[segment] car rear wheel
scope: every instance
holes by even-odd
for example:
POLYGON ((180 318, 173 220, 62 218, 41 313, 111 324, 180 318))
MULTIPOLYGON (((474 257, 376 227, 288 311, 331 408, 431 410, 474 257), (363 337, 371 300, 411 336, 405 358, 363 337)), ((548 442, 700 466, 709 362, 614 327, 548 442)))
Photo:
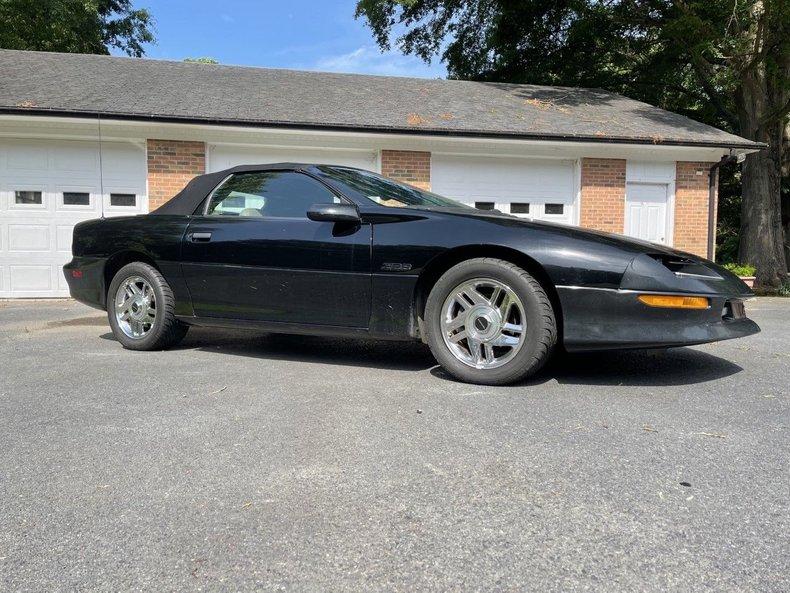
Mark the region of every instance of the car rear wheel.
POLYGON ((188 331, 188 326, 178 321, 174 314, 175 300, 171 289, 162 275, 154 267, 142 262, 133 262, 123 267, 117 272, 110 285, 107 297, 107 307, 109 323, 117 340, 127 349, 138 350, 160 350, 173 346, 182 340, 188 331))
POLYGON ((436 283, 430 293, 426 305, 425 318, 428 344, 437 360, 446 370, 459 379, 472 383, 495 385, 509 384, 524 379, 538 371, 548 360, 557 341, 556 320, 552 306, 543 287, 526 271, 507 261, 490 258, 479 258, 465 261, 448 270, 436 283))

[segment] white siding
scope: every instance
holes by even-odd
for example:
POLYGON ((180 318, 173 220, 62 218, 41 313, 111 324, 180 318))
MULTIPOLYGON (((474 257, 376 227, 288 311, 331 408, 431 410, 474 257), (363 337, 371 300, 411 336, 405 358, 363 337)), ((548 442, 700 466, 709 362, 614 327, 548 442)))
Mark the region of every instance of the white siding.
POLYGON ((219 171, 234 166, 248 164, 266 164, 282 162, 330 164, 351 166, 373 171, 377 171, 377 152, 366 150, 338 150, 314 148, 297 149, 291 148, 265 147, 246 147, 215 145, 209 145, 208 150, 208 157, 207 172, 219 171))

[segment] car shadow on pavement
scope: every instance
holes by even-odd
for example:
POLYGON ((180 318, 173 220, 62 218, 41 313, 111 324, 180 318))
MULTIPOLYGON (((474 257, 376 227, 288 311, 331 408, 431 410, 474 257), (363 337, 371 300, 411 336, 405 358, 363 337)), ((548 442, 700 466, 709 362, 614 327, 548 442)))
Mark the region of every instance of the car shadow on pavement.
MULTIPOLYGON (((266 334, 210 329, 193 328, 176 350, 191 350, 271 360, 282 360, 394 370, 413 371, 429 370, 434 377, 450 381, 457 381, 437 364, 426 345, 414 342, 382 341, 266 333, 266 334)), ((723 378, 743 371, 741 367, 723 358, 696 349, 680 347, 667 350, 632 350, 571 354, 558 351, 543 370, 520 385, 539 385, 555 379, 562 384, 649 386, 689 385, 723 378)), ((104 339, 115 340, 111 332, 100 336, 104 339)))
MULTIPOLYGON (((544 369, 520 385, 538 385, 553 380, 561 384, 629 386, 672 386, 697 384, 726 377, 742 371, 741 367, 723 358, 691 348, 682 347, 665 350, 632 350, 586 353, 573 353, 557 352, 544 369)), ((450 380, 456 380, 439 366, 430 371, 435 376, 450 380)))
MULTIPOLYGON (((396 370, 416 371, 427 370, 437 364, 426 345, 416 342, 382 341, 287 334, 282 334, 196 328, 191 328, 186 338, 172 350, 191 350, 271 360, 281 360, 396 370)), ((100 336, 105 339, 116 340, 111 332, 100 336)))

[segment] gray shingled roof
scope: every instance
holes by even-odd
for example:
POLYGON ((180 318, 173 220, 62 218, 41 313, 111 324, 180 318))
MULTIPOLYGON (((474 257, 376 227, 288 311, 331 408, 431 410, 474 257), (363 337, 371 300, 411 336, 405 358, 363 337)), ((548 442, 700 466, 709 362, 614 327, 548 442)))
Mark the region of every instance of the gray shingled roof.
POLYGON ((676 114, 602 90, 444 80, 435 80, 256 68, 86 55, 0 50, 0 112, 75 114, 101 114, 112 117, 252 125, 265 125, 434 134, 630 142, 756 148, 760 145, 676 114))

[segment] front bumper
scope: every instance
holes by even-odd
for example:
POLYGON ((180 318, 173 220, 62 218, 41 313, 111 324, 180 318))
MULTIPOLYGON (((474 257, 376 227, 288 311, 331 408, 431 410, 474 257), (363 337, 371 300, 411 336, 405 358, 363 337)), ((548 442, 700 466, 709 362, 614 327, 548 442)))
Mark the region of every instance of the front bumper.
POLYGON ((636 295, 646 292, 623 289, 608 289, 564 286, 557 288, 563 312, 563 341, 567 351, 582 351, 639 348, 657 348, 692 345, 742 337, 757 333, 761 330, 756 323, 745 316, 739 306, 744 295, 705 294, 710 300, 710 308, 697 310, 687 309, 666 309, 651 307, 639 302, 636 295))

